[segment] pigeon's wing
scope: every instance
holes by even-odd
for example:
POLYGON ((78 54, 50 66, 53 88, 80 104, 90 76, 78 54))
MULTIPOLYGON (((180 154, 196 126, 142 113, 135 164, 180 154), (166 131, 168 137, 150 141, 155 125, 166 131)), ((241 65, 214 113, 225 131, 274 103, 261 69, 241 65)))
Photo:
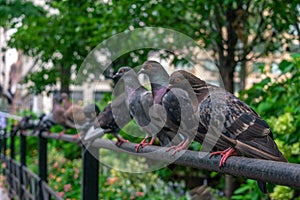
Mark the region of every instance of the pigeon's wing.
POLYGON ((186 139, 193 140, 197 133, 198 121, 194 112, 194 111, 191 100, 188 95, 187 92, 179 88, 173 88, 166 93, 163 98, 163 106, 165 109, 167 113, 167 120, 166 125, 172 130, 176 130, 176 132, 182 134, 181 137, 182 136, 186 139))
POLYGON ((142 108, 147 116, 148 117, 149 117, 150 109, 153 105, 153 97, 151 92, 150 91, 147 91, 143 92, 141 96, 140 103, 142 107, 142 108))
POLYGON ((277 146, 272 138, 272 133, 268 124, 262 119, 246 104, 237 98, 230 94, 231 95, 227 95, 226 102, 227 103, 226 110, 226 120, 224 124, 225 129, 224 130, 225 135, 234 135, 237 142, 236 149, 242 153, 249 156, 254 157, 272 160, 285 161, 286 160, 278 149, 277 146))
POLYGON ((265 121, 261 119, 257 113, 249 106, 230 93, 226 92, 219 92, 211 94, 200 103, 198 108, 199 114, 200 124, 204 126, 209 132, 209 137, 207 137, 206 141, 211 144, 215 144, 218 149, 223 149, 227 146, 233 147, 243 154, 252 157, 273 160, 286 161, 278 149, 272 137, 272 134, 268 125, 265 121))
POLYGON ((149 108, 147 108, 148 101, 149 96, 147 94, 149 93, 145 93, 145 90, 139 89, 137 89, 133 95, 129 98, 129 107, 130 113, 133 117, 137 123, 140 127, 146 127, 151 121, 149 115, 149 108))
POLYGON ((116 132, 119 131, 119 128, 116 122, 115 121, 112 111, 112 108, 110 103, 97 118, 99 123, 100 127, 104 129, 111 129, 116 132))
MULTIPOLYGON (((167 119, 173 123, 175 126, 175 123, 178 127, 180 125, 181 117, 181 112, 180 103, 177 98, 175 94, 170 90, 163 96, 162 102, 163 106, 166 111, 167 115, 167 119)), ((176 128, 174 127, 176 130, 177 128, 176 126, 176 128)), ((173 129, 172 127, 169 128, 173 129)))
POLYGON ((64 126, 65 124, 65 110, 61 107, 54 109, 52 115, 53 113, 53 118, 56 123, 64 126))
POLYGON ((242 153, 249 156, 259 158, 265 159, 282 161, 286 161, 286 160, 278 149, 278 148, 271 136, 272 134, 268 125, 265 121, 252 114, 247 113, 243 113, 228 127, 226 129, 228 132, 233 133, 238 136, 236 138, 237 142, 236 149, 242 153))

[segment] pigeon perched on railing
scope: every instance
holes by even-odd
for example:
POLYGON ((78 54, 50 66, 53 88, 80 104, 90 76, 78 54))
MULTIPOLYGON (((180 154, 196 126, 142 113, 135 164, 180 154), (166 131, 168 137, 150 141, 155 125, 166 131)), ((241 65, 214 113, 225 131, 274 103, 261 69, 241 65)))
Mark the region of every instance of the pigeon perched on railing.
POLYGON ((186 134, 187 130, 187 126, 190 132, 195 131, 197 121, 194 115, 193 109, 192 109, 188 95, 185 95, 186 92, 181 90, 174 91, 170 91, 168 87, 169 83, 169 75, 160 63, 151 60, 145 62, 139 72, 141 74, 146 74, 149 78, 151 85, 152 92, 154 100, 154 105, 159 108, 155 111, 161 115, 166 115, 165 124, 161 131, 157 134, 159 139, 163 146, 169 145, 174 145, 167 150, 174 149, 173 155, 177 152, 186 148, 193 139, 187 140, 190 134, 186 134))
POLYGON ((94 141, 94 139, 102 137, 105 133, 110 133, 117 138, 116 146, 119 146, 125 142, 129 141, 124 139, 119 135, 120 128, 126 125, 131 119, 131 117, 127 115, 122 115, 128 110, 126 106, 125 101, 124 95, 120 95, 116 100, 115 98, 113 102, 114 110, 114 114, 112 108, 112 103, 109 103, 101 113, 99 107, 95 104, 90 104, 84 107, 83 111, 86 117, 86 123, 80 128, 81 132, 75 137, 82 136, 84 142, 94 141))
POLYGON ((264 159, 280 161, 286 161, 286 160, 278 149, 273 139, 272 133, 268 125, 252 108, 229 92, 227 92, 220 88, 207 84, 203 81, 192 74, 182 70, 180 70, 173 73, 170 78, 170 88, 179 87, 186 90, 186 80, 189 83, 198 98, 198 114, 200 119, 200 123, 208 130, 212 125, 220 123, 220 140, 225 142, 230 146, 230 150, 223 152, 225 158, 222 161, 221 166, 225 161, 228 156, 235 151, 248 156, 264 159))
POLYGON ((130 114, 135 120, 141 129, 145 131, 146 136, 136 147, 136 152, 140 148, 148 145, 152 145, 155 141, 156 135, 159 131, 159 127, 152 123, 149 115, 151 106, 153 105, 153 100, 152 93, 142 86, 138 79, 136 72, 132 68, 128 67, 121 67, 114 76, 115 78, 121 77, 119 81, 123 81, 125 86, 125 90, 126 98, 125 102, 130 114), (147 142, 147 140, 150 136, 151 138, 150 142, 147 142))
POLYGON ((64 116, 65 110, 61 105, 61 96, 59 95, 54 95, 53 100, 53 105, 52 112, 46 115, 41 115, 39 118, 40 120, 38 124, 35 129, 34 128, 33 134, 37 131, 41 132, 42 131, 48 131, 48 134, 49 132, 51 127, 55 125, 61 125, 65 127, 65 118, 64 116))
MULTIPOLYGON (((278 161, 287 162, 287 161, 279 150, 273 139, 272 133, 268 125, 252 108, 232 94, 223 90, 223 89, 206 83, 192 74, 182 70, 180 70, 173 73, 170 77, 169 83, 171 88, 181 88, 194 93, 198 99, 198 106, 197 110, 199 118, 199 125, 205 127, 207 132, 199 133, 207 135, 203 140, 211 145, 214 145, 223 151, 212 152, 210 156, 217 155, 221 155, 222 157, 219 164, 220 168, 224 165, 228 157, 235 155, 244 155, 250 157, 278 161), (228 144, 228 148, 224 150, 224 145, 228 144)), ((266 192, 266 188, 265 183, 259 181, 258 184, 260 188, 263 192, 266 192)))
POLYGON ((77 127, 80 131, 79 133, 74 135, 73 138, 76 139, 80 137, 85 138, 86 134, 91 127, 95 126, 96 122, 97 122, 97 118, 100 112, 100 108, 97 105, 97 104, 92 103, 87 105, 83 108, 83 112, 85 117, 85 123, 80 126, 77 126, 77 127))
POLYGON ((119 146, 125 142, 129 142, 126 140, 119 135, 120 127, 121 125, 121 128, 128 123, 131 119, 128 115, 124 115, 123 111, 125 111, 122 109, 126 108, 126 104, 125 106, 119 104, 125 104, 124 98, 117 98, 115 101, 113 105, 115 110, 113 113, 112 103, 110 103, 105 107, 103 111, 97 118, 98 125, 108 133, 111 133, 115 138, 116 136, 117 140, 116 145, 119 146), (117 119, 118 123, 116 121, 117 119))
POLYGON ((33 118, 33 116, 31 115, 26 115, 28 116, 24 116, 20 121, 18 121, 17 125, 13 127, 12 134, 12 135, 16 135, 18 131, 21 131, 21 135, 25 130, 29 129, 33 129, 35 126, 35 125, 32 120, 33 118))
MULTIPOLYGON (((83 107, 79 105, 73 104, 71 102, 68 95, 65 93, 63 93, 61 94, 63 107, 65 111, 63 115, 64 119, 64 123, 62 124, 65 128, 80 129, 83 124, 85 124, 86 120, 86 116, 85 116, 83 107)), ((66 129, 64 129, 59 135, 58 137, 61 137, 66 131, 66 129)), ((74 137, 76 138, 76 134, 74 137)))

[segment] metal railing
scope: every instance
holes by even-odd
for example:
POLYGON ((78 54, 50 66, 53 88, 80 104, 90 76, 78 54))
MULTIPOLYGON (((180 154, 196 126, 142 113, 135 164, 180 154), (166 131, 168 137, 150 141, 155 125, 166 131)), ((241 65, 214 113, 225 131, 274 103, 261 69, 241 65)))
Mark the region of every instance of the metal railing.
MULTIPOLYGON (((170 153, 165 151, 165 147, 153 146, 147 146, 139 150, 139 154, 135 152, 135 143, 125 143, 118 147, 109 140, 99 138, 89 145, 89 151, 86 151, 86 147, 82 144, 80 139, 75 139, 70 135, 64 135, 60 137, 56 134, 40 133, 33 136, 30 132, 26 132, 19 135, 20 139, 20 164, 14 160, 15 154, 14 136, 6 133, 1 135, 0 142, 0 147, 1 157, 7 163, 6 174, 10 189, 10 193, 20 199, 39 199, 44 200, 51 199, 61 199, 56 192, 51 189, 47 184, 47 143, 48 139, 57 139, 67 142, 71 142, 75 145, 82 145, 82 172, 81 199, 86 200, 98 199, 99 195, 99 157, 93 153, 93 156, 90 152, 93 148, 97 153, 102 148, 118 152, 140 156, 154 160, 168 162, 174 158, 170 153), (39 162, 39 175, 33 174, 30 170, 26 168, 26 137, 38 137, 39 144, 38 148, 39 162), (10 158, 5 154, 7 146, 6 140, 10 136, 10 158), (148 154, 155 151, 160 153, 148 154)), ((176 157, 174 164, 212 171, 234 175, 252 179, 264 181, 276 184, 294 187, 300 187, 300 164, 278 162, 258 159, 233 156, 228 159, 225 166, 220 169, 218 165, 220 160, 220 156, 209 158, 208 153, 187 150, 180 156, 176 157)))

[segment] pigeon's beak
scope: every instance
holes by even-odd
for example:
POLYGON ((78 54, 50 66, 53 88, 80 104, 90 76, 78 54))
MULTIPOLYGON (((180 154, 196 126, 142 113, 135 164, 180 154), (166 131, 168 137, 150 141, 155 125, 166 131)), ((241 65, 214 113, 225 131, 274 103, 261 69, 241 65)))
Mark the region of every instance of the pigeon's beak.
POLYGON ((137 74, 137 75, 144 74, 145 74, 145 69, 143 68, 141 68, 137 74))
POLYGON ((169 89, 171 89, 175 86, 173 84, 169 83, 168 88, 169 89))

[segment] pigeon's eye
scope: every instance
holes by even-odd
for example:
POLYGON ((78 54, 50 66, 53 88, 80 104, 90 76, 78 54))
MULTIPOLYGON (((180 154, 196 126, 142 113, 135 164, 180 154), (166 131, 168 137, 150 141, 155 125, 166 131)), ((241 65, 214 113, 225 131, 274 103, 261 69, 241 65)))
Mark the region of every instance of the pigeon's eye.
POLYGON ((152 65, 150 64, 148 64, 147 68, 150 69, 152 69, 152 65))
POLYGON ((125 72, 124 69, 121 69, 121 73, 123 74, 125 72))
POLYGON ((179 83, 180 81, 179 77, 178 79, 177 77, 175 80, 176 83, 179 83))

